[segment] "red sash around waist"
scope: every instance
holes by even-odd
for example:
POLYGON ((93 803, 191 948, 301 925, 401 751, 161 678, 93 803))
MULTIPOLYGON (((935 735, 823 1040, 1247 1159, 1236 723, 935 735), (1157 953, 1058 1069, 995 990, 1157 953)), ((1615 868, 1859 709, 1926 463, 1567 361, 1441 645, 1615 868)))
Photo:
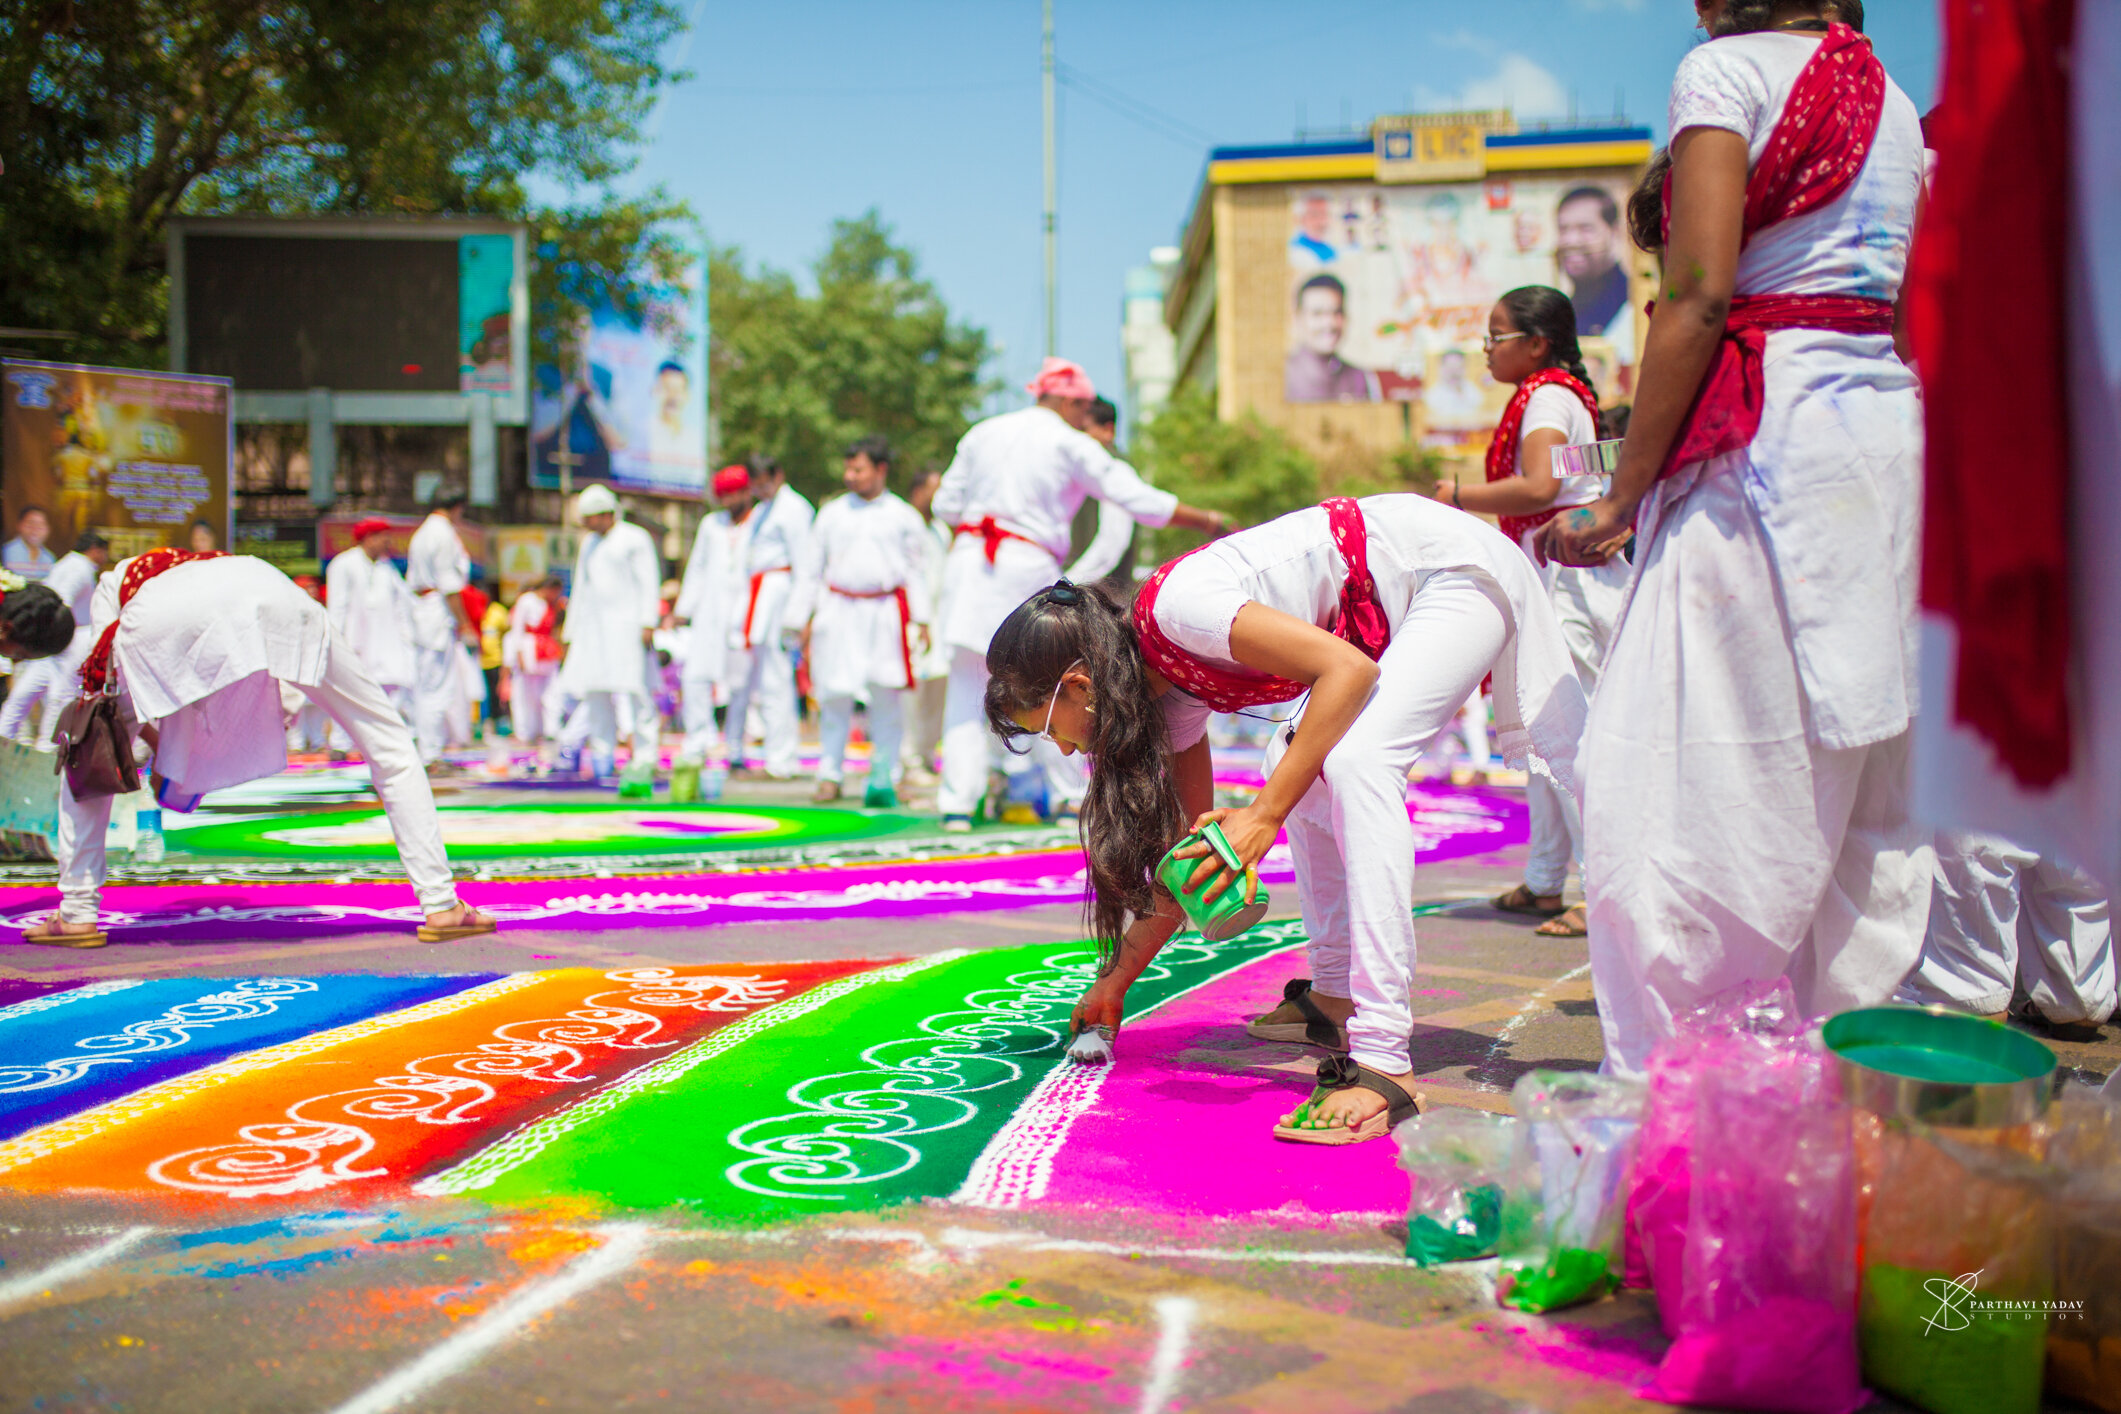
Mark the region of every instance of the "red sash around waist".
POLYGON ((777 566, 755 572, 749 577, 749 595, 742 630, 745 648, 755 647, 754 620, 764 580, 770 574, 787 574, 792 572, 789 566, 777 566))
POLYGON ((872 591, 853 591, 829 584, 825 586, 828 592, 848 599, 867 600, 892 598, 896 600, 899 615, 902 660, 906 676, 905 686, 912 687, 915 682, 910 632, 911 624, 910 600, 907 590, 903 585, 888 589, 872 591))
MULTIPOLYGON (((1231 672, 1208 665, 1175 644, 1155 622, 1154 607, 1164 581, 1187 556, 1181 556, 1159 567, 1145 582, 1134 601, 1132 618, 1146 662, 1168 680, 1217 711, 1291 700, 1308 690, 1308 684, 1268 674, 1231 672)), ((1366 524, 1357 500, 1340 496, 1323 502, 1332 538, 1347 567, 1334 633, 1376 660, 1389 642, 1390 628, 1367 565, 1366 524)))
POLYGON ((1005 528, 991 514, 974 523, 961 524, 955 527, 955 534, 973 534, 983 538, 985 558, 991 567, 995 562, 1000 544, 1005 540, 1013 539, 1044 548, 1039 542, 1016 531, 1005 528))

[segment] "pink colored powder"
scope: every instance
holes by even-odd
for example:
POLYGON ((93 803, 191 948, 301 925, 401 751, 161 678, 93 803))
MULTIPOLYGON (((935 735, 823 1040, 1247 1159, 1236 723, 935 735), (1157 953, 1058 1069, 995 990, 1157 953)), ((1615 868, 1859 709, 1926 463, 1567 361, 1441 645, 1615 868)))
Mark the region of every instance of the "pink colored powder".
POLYGON ((1773 1297, 1718 1324, 1682 1333, 1670 1347, 1653 1381, 1641 1391, 1643 1397, 1675 1403, 1783 1411, 1787 1414, 1851 1414, 1870 1400, 1861 1383, 1855 1313, 1827 1303, 1791 1297, 1773 1297))

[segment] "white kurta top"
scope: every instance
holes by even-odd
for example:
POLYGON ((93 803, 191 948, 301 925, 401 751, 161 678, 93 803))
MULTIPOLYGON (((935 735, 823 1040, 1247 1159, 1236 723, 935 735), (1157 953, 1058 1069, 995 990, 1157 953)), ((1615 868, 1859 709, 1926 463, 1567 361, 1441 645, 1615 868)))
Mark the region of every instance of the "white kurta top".
POLYGON ((746 574, 780 568, 793 569, 816 514, 811 502, 785 483, 773 497, 757 505, 744 524, 751 531, 746 544, 746 574))
POLYGON ((78 552, 70 552, 55 563, 43 582, 65 601, 75 618, 77 633, 90 625, 93 609, 93 599, 99 575, 94 563, 86 556, 78 552))
MULTIPOLYGON (((113 665, 140 721, 161 724, 154 768, 190 793, 200 793, 272 775, 287 765, 279 683, 313 686, 321 681, 330 655, 327 611, 277 569, 255 556, 228 556, 178 565, 144 584, 124 610, 113 648, 113 665)), ((118 592, 127 561, 113 567, 96 585, 92 622, 97 635, 119 615, 118 592)))
POLYGON ((931 542, 926 524, 907 502, 887 491, 870 501, 849 493, 831 501, 819 512, 802 552, 784 622, 792 628, 812 622, 810 657, 813 687, 819 698, 857 694, 872 686, 911 687, 908 665, 918 640, 909 626, 930 623, 933 614, 925 570, 931 542), (895 590, 906 590, 906 612, 902 617, 895 590))
MULTIPOLYGON (((1646 545, 1663 513, 1701 476, 1737 476, 1764 531, 1781 603, 1747 605, 1745 612, 1780 613, 1796 651, 1812 743, 1842 749, 1887 740, 1908 728, 1917 695, 1916 615, 1922 426, 1916 380, 1895 355, 1890 337, 1788 328, 1766 335, 1764 408, 1759 432, 1749 449, 1680 470, 1660 484, 1637 523, 1646 545)), ((1862 172, 1837 199, 1812 212, 1763 229, 1747 244, 1737 267, 1736 292, 1846 295, 1895 300, 1905 271, 1924 165, 1917 110, 1889 81, 1878 133, 1862 172)), ((1765 33, 1723 38, 1695 48, 1680 65, 1670 104, 1670 132, 1712 126, 1741 134, 1757 162, 1815 42, 1796 35, 1765 33)))
POLYGON ((326 605, 330 621, 378 683, 387 687, 407 687, 414 681, 414 601, 405 583, 389 559, 374 561, 357 545, 334 555, 326 570, 326 605))
POLYGON ((409 544, 405 582, 415 596, 414 615, 415 645, 430 652, 446 650, 458 640, 459 626, 445 596, 460 592, 469 585, 470 559, 450 518, 441 512, 434 512, 417 528, 409 544))
MULTIPOLYGON (((1583 728, 1586 702, 1544 586, 1525 557, 1491 527, 1469 514, 1418 495, 1397 494, 1362 498, 1369 568, 1388 622, 1396 632, 1430 573, 1448 570, 1468 574, 1481 583, 1508 618, 1510 636, 1493 669, 1495 729, 1502 754, 1514 764, 1537 763, 1563 788, 1575 792, 1574 759, 1583 728)), ((1326 629, 1336 625, 1348 567, 1332 541, 1326 510, 1315 506, 1222 538, 1190 556, 1163 581, 1156 602, 1156 623, 1177 646, 1212 667, 1246 673, 1231 655, 1230 632, 1240 609, 1253 601, 1326 629)), ((1212 710, 1204 703, 1175 687, 1162 698, 1172 750, 1183 750, 1201 738, 1212 710)))
MULTIPOLYGON (((929 519, 924 524, 930 542, 924 566, 931 605, 938 615, 942 604, 945 567, 953 537, 951 530, 938 519, 929 519)), ((923 680, 943 678, 948 676, 952 649, 939 630, 933 630, 927 654, 916 656, 916 674, 923 680)))
POLYGON ((1073 518, 1084 500, 1092 497, 1118 506, 1140 523, 1156 528, 1167 524, 1178 505, 1177 497, 1148 485, 1127 465, 1049 408, 1035 406, 982 420, 966 432, 935 496, 934 517, 947 526, 974 525, 991 515, 1000 527, 1026 538, 1002 540, 990 566, 981 536, 959 535, 946 563, 941 625, 944 638, 953 646, 983 653, 1003 619, 1029 596, 1054 581, 1069 547, 1073 518))
POLYGON ((742 570, 745 533, 749 524, 738 524, 726 510, 717 510, 701 521, 683 579, 681 592, 675 607, 676 616, 689 622, 682 639, 685 681, 712 685, 729 681, 731 634, 740 631, 740 616, 748 598, 749 588, 742 570))
POLYGON ((568 649, 561 680, 577 696, 596 692, 653 693, 650 650, 642 644, 642 630, 654 629, 660 617, 661 559, 647 530, 620 519, 606 534, 586 534, 578 553, 564 631, 568 649))

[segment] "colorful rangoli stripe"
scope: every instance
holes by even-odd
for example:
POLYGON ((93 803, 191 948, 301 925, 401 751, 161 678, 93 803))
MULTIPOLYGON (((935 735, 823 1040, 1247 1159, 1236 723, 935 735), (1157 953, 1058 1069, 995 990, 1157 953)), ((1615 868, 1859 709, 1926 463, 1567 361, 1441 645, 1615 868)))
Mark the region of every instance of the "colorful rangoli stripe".
POLYGON ((174 1098, 129 1123, 109 1128, 8 1176, 11 1185, 35 1190, 90 1189, 138 1194, 189 1192, 255 1199, 332 1191, 354 1201, 379 1187, 400 1185, 504 1131, 766 1007, 870 964, 841 961, 772 966, 742 965, 558 970, 521 976, 517 985, 422 1023, 332 1038, 310 1050, 302 1065, 251 1068, 174 1098))
POLYGON ((0 1020, 0 1139, 238 1055, 459 992, 495 977, 488 973, 451 976, 383 976, 263 977, 148 981, 121 988, 79 988, 25 1004, 0 1020))

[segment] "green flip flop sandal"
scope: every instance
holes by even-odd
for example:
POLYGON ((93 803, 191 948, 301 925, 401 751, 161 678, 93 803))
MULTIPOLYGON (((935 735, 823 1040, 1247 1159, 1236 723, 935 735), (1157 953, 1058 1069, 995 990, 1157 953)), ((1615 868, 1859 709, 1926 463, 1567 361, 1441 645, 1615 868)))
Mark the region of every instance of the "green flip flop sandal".
POLYGON ((1346 1145, 1386 1135, 1393 1126, 1424 1111, 1426 1101, 1418 1092, 1412 1094, 1389 1078, 1363 1066, 1347 1055, 1330 1055, 1319 1060, 1316 1085, 1309 1098, 1272 1130, 1275 1138, 1297 1142, 1328 1145, 1346 1145), (1386 1110, 1367 1119, 1357 1126, 1338 1125, 1328 1128, 1307 1127, 1312 1108, 1335 1092, 1362 1087, 1383 1096, 1387 1103, 1386 1110))

